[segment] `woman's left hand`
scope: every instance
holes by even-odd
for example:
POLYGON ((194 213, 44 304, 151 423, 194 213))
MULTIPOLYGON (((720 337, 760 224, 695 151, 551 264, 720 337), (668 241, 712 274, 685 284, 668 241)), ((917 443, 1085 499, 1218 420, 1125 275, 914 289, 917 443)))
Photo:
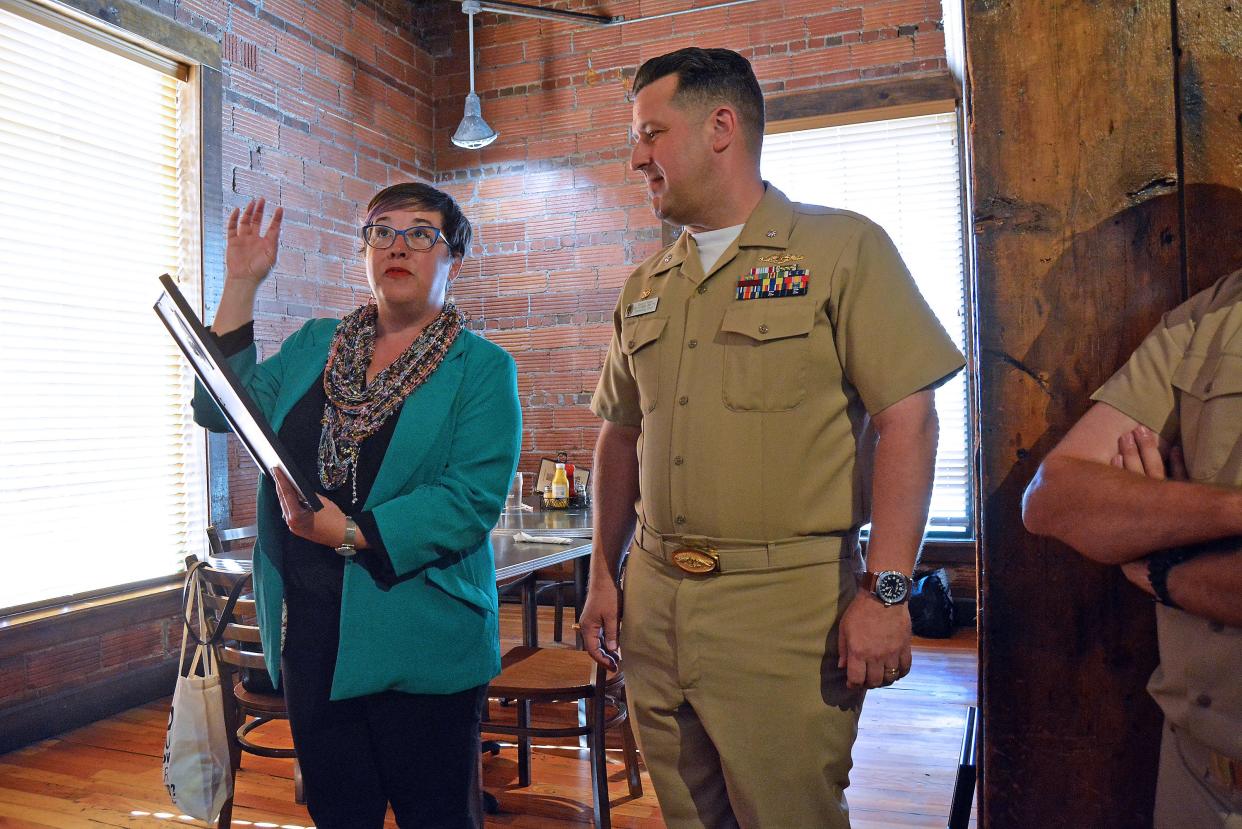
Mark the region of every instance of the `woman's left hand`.
POLYGON ((325 496, 321 496, 322 508, 317 512, 310 509, 301 502, 294 486, 282 468, 276 468, 274 478, 283 517, 289 529, 293 534, 313 542, 336 548, 344 542, 346 516, 336 504, 325 496))

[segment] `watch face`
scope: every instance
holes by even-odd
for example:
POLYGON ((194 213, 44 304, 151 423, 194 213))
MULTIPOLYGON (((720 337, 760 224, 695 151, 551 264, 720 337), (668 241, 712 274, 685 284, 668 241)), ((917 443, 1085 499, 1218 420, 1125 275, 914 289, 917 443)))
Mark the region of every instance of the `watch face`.
POLYGON ((906 600, 908 593, 908 582, 905 576, 892 570, 879 574, 876 582, 875 591, 876 596, 886 604, 896 604, 906 600))

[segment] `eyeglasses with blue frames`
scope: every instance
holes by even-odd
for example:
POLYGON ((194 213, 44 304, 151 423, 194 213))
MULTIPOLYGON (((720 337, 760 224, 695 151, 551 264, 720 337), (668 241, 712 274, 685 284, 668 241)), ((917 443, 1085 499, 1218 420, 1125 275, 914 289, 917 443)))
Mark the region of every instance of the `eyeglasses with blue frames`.
POLYGON ((368 224, 361 229, 361 236, 366 244, 377 249, 386 249, 394 245, 399 236, 404 238, 407 248, 412 251, 427 251, 434 247, 435 243, 444 239, 442 230, 431 226, 416 226, 401 230, 383 224, 368 224))

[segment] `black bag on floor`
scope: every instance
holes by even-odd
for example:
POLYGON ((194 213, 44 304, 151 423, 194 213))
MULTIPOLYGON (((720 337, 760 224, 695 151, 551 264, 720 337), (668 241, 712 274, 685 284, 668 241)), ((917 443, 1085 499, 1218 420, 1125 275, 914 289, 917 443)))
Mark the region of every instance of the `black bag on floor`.
POLYGON ((954 605, 950 590, 948 573, 943 567, 925 575, 915 581, 909 602, 909 607, 914 635, 929 638, 947 638, 951 636, 956 626, 954 605))

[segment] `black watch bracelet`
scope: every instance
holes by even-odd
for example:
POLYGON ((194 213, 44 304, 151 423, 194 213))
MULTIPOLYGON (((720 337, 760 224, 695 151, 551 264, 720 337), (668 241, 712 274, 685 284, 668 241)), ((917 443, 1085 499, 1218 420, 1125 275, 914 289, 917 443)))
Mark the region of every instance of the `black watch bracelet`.
POLYGON ((1186 548, 1176 548, 1153 554, 1147 558, 1147 574, 1149 583, 1156 595, 1157 601, 1166 606, 1178 609, 1182 608, 1172 598, 1169 592, 1167 582, 1169 571, 1174 567, 1196 556, 1198 551, 1186 548))

